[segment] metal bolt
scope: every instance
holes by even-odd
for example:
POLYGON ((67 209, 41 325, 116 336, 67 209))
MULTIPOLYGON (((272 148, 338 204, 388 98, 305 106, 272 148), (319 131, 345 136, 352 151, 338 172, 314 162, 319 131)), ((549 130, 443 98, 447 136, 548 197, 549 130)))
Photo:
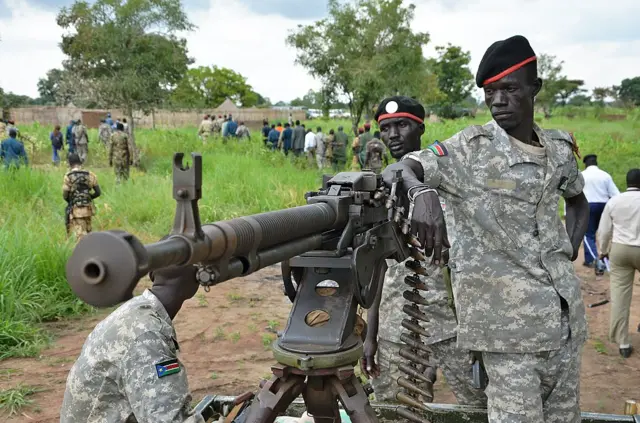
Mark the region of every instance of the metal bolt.
POLYGON ((177 192, 178 197, 182 198, 186 198, 188 196, 188 192, 187 191, 183 189, 179 189, 177 192))

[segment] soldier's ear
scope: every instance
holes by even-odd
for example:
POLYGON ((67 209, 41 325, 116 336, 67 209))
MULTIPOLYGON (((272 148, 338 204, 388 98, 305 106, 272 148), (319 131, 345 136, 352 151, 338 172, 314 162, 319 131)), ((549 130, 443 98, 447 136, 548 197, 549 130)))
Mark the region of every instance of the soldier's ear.
POLYGON ((419 127, 420 135, 423 135, 425 131, 425 127, 424 123, 420 123, 422 124, 419 124, 419 127))

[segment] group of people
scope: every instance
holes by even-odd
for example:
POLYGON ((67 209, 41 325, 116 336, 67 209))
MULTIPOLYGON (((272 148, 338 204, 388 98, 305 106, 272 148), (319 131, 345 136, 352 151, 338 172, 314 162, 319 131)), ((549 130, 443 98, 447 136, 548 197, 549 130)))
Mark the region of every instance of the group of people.
POLYGON ((220 115, 216 116, 206 114, 199 126, 197 136, 206 144, 208 139, 211 137, 221 137, 225 143, 230 138, 235 138, 239 140, 250 138, 250 131, 243 121, 238 121, 238 119, 234 119, 232 115, 220 115))
MULTIPOLYGON (((375 117, 380 129, 380 139, 396 161, 381 171, 385 184, 390 186, 397 171, 403 171, 398 196, 406 207, 411 225, 412 245, 419 244, 420 268, 412 258, 403 263, 390 263, 380 295, 370 310, 361 363, 364 373, 372 378, 376 398, 395 402, 396 381, 400 373, 400 340, 407 273, 419 273, 426 288, 421 306, 433 362, 441 368, 459 403, 487 408, 489 423, 580 422, 580 375, 582 348, 587 338, 587 320, 579 282, 573 266, 589 225, 591 201, 585 195, 586 174, 579 171, 577 142, 569 132, 541 128, 534 122, 534 101, 543 84, 537 73, 537 58, 526 37, 516 36, 493 43, 482 57, 476 76, 476 85, 482 89, 493 120, 484 125, 469 126, 448 139, 421 149, 420 139, 424 132, 425 107, 412 98, 397 95, 381 101, 375 117), (471 382, 471 365, 484 370, 486 385, 471 382), (557 211, 561 196, 567 205, 564 225, 557 211)), ((61 413, 61 423, 92 420, 121 421, 130 418, 145 421, 203 422, 202 416, 193 413, 186 372, 180 360, 173 320, 184 302, 198 291, 195 266, 166 269, 151 275, 153 285, 141 295, 127 301, 93 329, 68 377, 61 413)), ((613 275, 618 268, 625 305, 630 301, 631 281, 640 264, 640 169, 631 169, 627 175, 628 190, 605 202, 597 234, 602 261, 610 257, 613 275)), ((305 148, 318 154, 318 128, 313 140, 297 121, 295 129, 270 127, 264 142, 301 155, 305 148), (304 137, 293 142, 293 131, 300 127, 304 137)), ((436 380, 433 366, 426 369, 425 391, 436 380)), ((364 134, 358 146, 364 148, 376 138, 364 134)), ((623 312, 615 333, 625 332, 623 312)), ((349 137, 340 135, 346 149, 349 137)))

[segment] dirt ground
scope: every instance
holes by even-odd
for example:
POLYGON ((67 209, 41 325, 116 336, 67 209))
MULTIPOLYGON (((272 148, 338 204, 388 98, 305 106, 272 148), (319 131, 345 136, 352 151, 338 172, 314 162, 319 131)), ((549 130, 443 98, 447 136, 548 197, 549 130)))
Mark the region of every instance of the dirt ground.
MULTIPOLYGON (((289 301, 282 293, 279 266, 273 266, 243 279, 224 283, 206 293, 201 289, 198 295, 186 303, 175 322, 177 332, 194 399, 198 400, 207 394, 233 395, 257 390, 259 382, 270 375, 270 366, 274 361, 268 347, 275 336, 275 332, 284 328, 290 307, 289 301)), ((56 335, 56 341, 37 358, 23 359, 10 359, 0 362, 0 390, 22 385, 37 387, 40 391, 29 397, 33 402, 21 410, 21 414, 10 417, 0 414, 0 421, 15 422, 59 422, 58 414, 64 392, 67 373, 78 355, 86 337, 107 312, 101 312, 96 315, 49 324, 48 329, 56 335)), ((621 359, 616 346, 607 341, 609 310, 609 304, 587 309, 590 328, 590 338, 583 350, 581 400, 583 411, 621 414, 626 399, 640 400, 640 334, 634 331, 640 321, 640 280, 636 279, 631 321, 632 342, 637 351, 628 359, 621 359)), ((582 268, 582 254, 576 262, 576 269, 583 282, 582 288, 586 305, 608 298, 608 276, 596 279, 592 269, 582 268)), ((436 402, 455 403, 455 399, 441 378, 436 387, 436 402)))

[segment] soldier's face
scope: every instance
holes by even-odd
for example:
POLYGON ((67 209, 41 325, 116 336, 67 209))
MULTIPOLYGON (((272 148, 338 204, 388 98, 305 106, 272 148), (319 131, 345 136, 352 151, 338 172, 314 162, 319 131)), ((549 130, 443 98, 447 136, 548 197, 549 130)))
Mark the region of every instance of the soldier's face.
POLYGON ((493 119, 507 132, 518 127, 523 121, 532 121, 534 113, 534 99, 541 87, 541 80, 539 79, 532 81, 526 68, 522 68, 484 87, 485 103, 491 112, 493 119))
POLYGON ((424 125, 417 122, 411 119, 402 117, 384 119, 380 123, 380 133, 382 141, 388 146, 391 155, 394 159, 398 160, 408 153, 420 149, 420 139, 424 131, 424 125))

